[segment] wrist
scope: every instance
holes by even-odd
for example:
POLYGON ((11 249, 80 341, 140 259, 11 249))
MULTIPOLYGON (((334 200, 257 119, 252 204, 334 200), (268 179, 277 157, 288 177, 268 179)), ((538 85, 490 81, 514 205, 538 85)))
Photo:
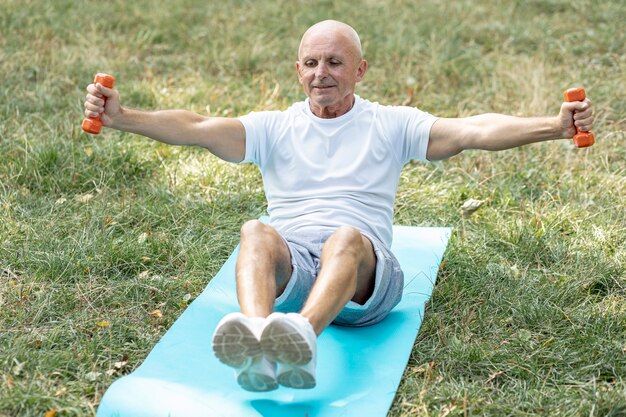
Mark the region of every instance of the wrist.
POLYGON ((528 119, 532 122, 528 127, 528 131, 531 135, 533 139, 529 143, 541 141, 559 140, 567 137, 559 116, 552 117, 551 115, 547 117, 528 119))
POLYGON ((552 139, 564 139, 569 138, 567 134, 566 129, 563 124, 562 119, 560 115, 552 117, 550 117, 549 120, 550 129, 552 133, 552 139))
POLYGON ((128 111, 120 106, 118 112, 113 116, 109 116, 111 123, 110 121, 109 127, 113 129, 120 130, 124 130, 124 126, 127 125, 128 111))

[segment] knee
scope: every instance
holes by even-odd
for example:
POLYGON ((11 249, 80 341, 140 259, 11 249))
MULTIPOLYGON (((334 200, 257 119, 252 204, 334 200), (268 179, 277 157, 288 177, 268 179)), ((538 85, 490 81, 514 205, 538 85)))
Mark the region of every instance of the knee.
POLYGON ((264 228, 267 226, 258 220, 249 220, 242 225, 240 232, 241 237, 243 238, 261 235, 264 234, 264 228))
POLYGON ((275 244, 281 243, 281 239, 278 233, 272 227, 265 224, 258 220, 251 220, 246 222, 242 225, 240 234, 242 242, 251 243, 257 243, 261 245, 271 246, 275 244))
POLYGON ((329 239, 333 245, 336 253, 341 253, 357 255, 361 253, 364 249, 363 236, 359 230, 350 226, 341 226, 333 233, 329 239))
POLYGON ((352 241, 360 241, 362 236, 361 232, 354 227, 345 225, 340 227, 331 235, 335 238, 339 240, 352 241))

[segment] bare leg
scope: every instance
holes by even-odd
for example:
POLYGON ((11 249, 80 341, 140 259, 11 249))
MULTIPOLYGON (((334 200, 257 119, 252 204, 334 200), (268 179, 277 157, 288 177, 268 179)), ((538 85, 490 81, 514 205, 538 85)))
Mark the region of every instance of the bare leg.
POLYGON ((291 258, 288 247, 275 229, 257 220, 245 222, 241 229, 240 253, 237 260, 236 269, 237 295, 241 310, 244 315, 251 317, 267 317, 272 312, 275 299, 284 291, 292 272, 291 258))
POLYGON ((365 303, 372 293, 374 288, 376 263, 376 257, 371 242, 356 229, 348 226, 343 226, 330 236, 323 248, 321 258, 321 270, 301 313, 312 325, 318 336, 334 319, 348 301, 352 300, 360 304, 365 303))

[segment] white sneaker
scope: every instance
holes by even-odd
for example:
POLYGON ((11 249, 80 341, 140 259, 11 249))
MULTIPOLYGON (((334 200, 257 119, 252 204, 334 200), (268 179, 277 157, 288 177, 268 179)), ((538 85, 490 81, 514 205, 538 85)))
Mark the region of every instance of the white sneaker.
POLYGON ((252 359, 248 366, 236 370, 238 384, 245 390, 255 392, 263 392, 275 390, 278 386, 276 375, 276 363, 269 360, 263 356, 259 356, 252 359))
POLYGON ((213 350, 217 358, 223 363, 235 369, 237 377, 237 381, 241 387, 249 391, 269 391, 277 388, 276 375, 276 364, 264 358, 259 339, 265 322, 264 318, 250 318, 239 312, 227 314, 218 324, 213 337, 213 350))
POLYGON ((268 359, 279 364, 278 375, 278 383, 284 386, 294 388, 312 388, 316 385, 315 374, 317 337, 309 320, 297 313, 273 313, 267 318, 267 322, 261 334, 260 342, 263 353, 268 359))
POLYGON ((291 388, 300 389, 310 389, 316 387, 315 370, 316 365, 314 359, 310 362, 300 366, 296 365, 278 364, 277 380, 280 385, 291 388))

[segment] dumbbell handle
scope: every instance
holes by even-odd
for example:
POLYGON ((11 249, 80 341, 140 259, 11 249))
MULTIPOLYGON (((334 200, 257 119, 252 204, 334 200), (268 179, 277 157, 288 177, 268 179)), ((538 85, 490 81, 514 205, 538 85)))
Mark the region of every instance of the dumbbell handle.
MULTIPOLYGON (((594 144, 595 140, 592 132, 582 132, 574 125, 576 132, 573 139, 575 146, 579 148, 588 147, 594 144)), ((580 87, 570 88, 563 93, 565 102, 583 101, 586 97, 584 88, 580 87)))
MULTIPOLYGON (((82 122, 82 128, 85 132, 93 134, 99 134, 102 128, 102 123, 100 119, 100 114, 96 117, 91 117, 85 118, 82 122)), ((101 73, 97 73, 94 79, 94 84, 99 83, 108 88, 114 88, 115 78, 112 76, 107 74, 101 73)), ((106 97, 103 97, 104 103, 103 108, 106 104, 106 97)))

